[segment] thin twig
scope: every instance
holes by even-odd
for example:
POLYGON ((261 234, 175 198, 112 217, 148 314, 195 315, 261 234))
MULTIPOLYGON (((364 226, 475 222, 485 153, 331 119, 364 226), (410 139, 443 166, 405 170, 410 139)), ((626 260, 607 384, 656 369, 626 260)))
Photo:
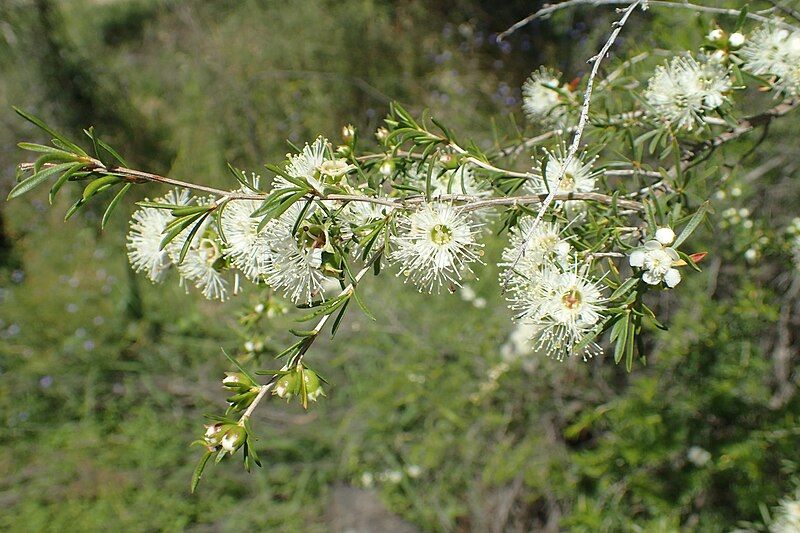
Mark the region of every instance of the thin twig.
POLYGON ((615 22, 613 30, 598 54, 589 60, 592 64, 592 68, 588 78, 578 122, 566 158, 561 164, 560 173, 540 207, 534 222, 525 236, 524 242, 507 272, 504 282, 504 288, 519 261, 523 258, 528 248, 528 243, 534 231, 543 218, 545 213, 556 197, 560 185, 570 165, 575 158, 580 147, 583 132, 588 122, 589 111, 595 79, 599 71, 600 65, 635 8, 640 5, 641 0, 634 0, 624 11, 620 20, 615 22))
MULTIPOLYGON (((500 41, 535 20, 547 18, 555 12, 581 5, 599 6, 618 5, 628 5, 629 1, 623 0, 569 0, 556 4, 548 4, 532 14, 517 22, 496 37, 500 41)), ((678 2, 672 2, 664 0, 649 0, 646 5, 651 6, 679 9, 687 9, 699 12, 731 16, 739 17, 741 10, 699 5, 684 1, 678 2)), ((798 27, 773 18, 756 13, 749 12, 745 15, 750 19, 762 22, 771 22, 786 29, 798 30, 798 27)))
MULTIPOLYGON (((270 193, 255 193, 251 194, 227 191, 211 187, 191 183, 150 173, 122 167, 105 168, 100 161, 90 159, 86 168, 99 174, 119 176, 138 183, 153 182, 196 190, 219 196, 219 200, 234 201, 249 200, 264 201, 270 193)), ((548 196, 544 194, 512 197, 501 197, 488 199, 483 196, 448 194, 435 197, 438 201, 458 203, 468 210, 472 210, 498 206, 536 204, 541 203, 548 196)), ((404 198, 381 198, 355 194, 330 194, 322 196, 309 194, 306 199, 315 198, 319 200, 326 200, 346 202, 363 202, 377 204, 395 208, 408 208, 424 203, 427 198, 423 195, 415 195, 404 198)), ((615 202, 614 197, 597 193, 563 193, 556 195, 555 200, 585 200, 610 205, 615 202)), ((642 203, 617 199, 616 203, 620 207, 637 211, 643 210, 642 203)), ((488 165, 492 170, 520 177, 529 177, 529 174, 509 171, 488 165)), ((19 168, 23 171, 33 170, 33 163, 22 163, 19 168)), ((48 168, 54 165, 47 163, 41 168, 48 168)))

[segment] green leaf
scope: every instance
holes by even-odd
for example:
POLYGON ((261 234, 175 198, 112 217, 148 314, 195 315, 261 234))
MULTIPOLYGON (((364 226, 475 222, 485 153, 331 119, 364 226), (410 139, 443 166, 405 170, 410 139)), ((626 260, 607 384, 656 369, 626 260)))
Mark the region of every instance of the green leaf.
POLYGON ((126 183, 118 192, 109 204, 104 213, 101 222, 101 229, 104 229, 109 219, 111 214, 116 207, 124 196, 132 186, 132 183, 126 183))
POLYGON ((197 221, 192 228, 185 241, 181 249, 179 257, 178 264, 182 264, 195 236, 203 224, 204 220, 209 216, 210 212, 211 211, 207 211, 199 217, 197 221))
POLYGON ((204 470, 207 464, 214 452, 206 451, 198 463, 194 470, 191 481, 190 486, 190 493, 194 493, 197 487, 202 476, 204 470))
POLYGON ((220 349, 225 356, 234 366, 237 370, 246 376, 255 383, 259 383, 255 376, 243 367, 222 348, 220 349))
POLYGON ((90 182, 84 189, 82 196, 84 201, 89 199, 109 186, 116 184, 125 179, 112 175, 108 175, 96 179, 90 182))
POLYGON ((710 208, 710 202, 706 200, 700 207, 696 213, 692 217, 688 224, 684 228, 672 245, 673 248, 676 248, 690 236, 699 225, 710 208))
POLYGON ((52 206, 56 196, 60 189, 69 179, 72 176, 83 168, 83 164, 76 164, 62 174, 56 181, 51 188, 49 192, 49 202, 52 206))
POLYGON ((8 200, 18 197, 39 185, 45 181, 50 177, 73 167, 75 164, 73 161, 68 163, 64 163, 50 167, 32 175, 16 185, 8 194, 7 199, 8 200))
POLYGON ((78 146, 73 143, 61 134, 51 128, 40 119, 39 118, 16 107, 13 107, 14 111, 22 117, 46 132, 63 143, 64 147, 65 146, 74 152, 84 156, 87 156, 86 152, 78 146))
POLYGON ((632 288, 639 282, 639 278, 633 277, 627 280, 615 290, 609 298, 610 301, 613 301, 623 296, 632 288))

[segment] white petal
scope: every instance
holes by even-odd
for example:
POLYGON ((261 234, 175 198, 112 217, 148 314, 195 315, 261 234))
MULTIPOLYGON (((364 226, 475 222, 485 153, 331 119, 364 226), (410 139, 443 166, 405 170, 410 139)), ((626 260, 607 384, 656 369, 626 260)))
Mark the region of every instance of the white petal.
POLYGON ((664 280, 667 286, 671 288, 676 286, 681 280, 681 275, 679 271, 674 268, 670 268, 664 276, 664 280))
POLYGON ((634 250, 629 257, 629 264, 634 267, 643 267, 644 261, 646 255, 643 250, 634 250))
POLYGON ((662 281, 662 277, 648 270, 643 274, 642 279, 648 284, 653 285, 657 285, 662 281))

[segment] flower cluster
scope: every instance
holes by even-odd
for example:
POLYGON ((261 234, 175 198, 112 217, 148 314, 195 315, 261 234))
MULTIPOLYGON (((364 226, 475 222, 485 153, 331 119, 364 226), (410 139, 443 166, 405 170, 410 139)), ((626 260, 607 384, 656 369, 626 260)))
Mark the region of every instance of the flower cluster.
POLYGON ((176 266, 182 284, 193 284, 209 299, 225 300, 228 295, 228 282, 222 273, 224 262, 222 250, 224 245, 219 236, 218 230, 208 217, 199 221, 193 230, 186 226, 165 246, 163 242, 165 235, 172 230, 175 218, 171 213, 179 212, 183 207, 190 210, 194 207, 201 209, 204 199, 191 198, 187 190, 171 191, 164 196, 136 211, 132 217, 127 246, 129 259, 133 268, 137 271, 144 271, 149 279, 155 282, 162 281, 171 267, 176 266))
POLYGON ((538 123, 560 127, 564 126, 569 113, 569 106, 574 103, 573 91, 571 87, 561 82, 561 74, 545 67, 541 67, 533 73, 524 84, 522 89, 523 97, 522 109, 530 120, 538 123))
POLYGON ((653 117, 678 129, 691 130, 703 124, 704 117, 728 101, 728 95, 732 88, 732 84, 728 69, 723 63, 709 58, 696 59, 690 55, 674 57, 667 65, 659 66, 649 81, 644 97, 651 109, 653 117))
MULTIPOLYGON (((530 217, 522 220, 512 232, 510 246, 504 250, 501 266, 506 269, 502 276, 508 283, 510 307, 517 312, 516 319, 528 326, 534 348, 558 359, 572 355, 599 322, 606 301, 600 284, 589 276, 590 264, 578 262, 562 229, 555 222, 538 222, 530 217)), ((599 352, 599 347, 593 343, 583 343, 581 354, 585 358, 599 352)))
POLYGON ((774 23, 765 25, 753 32, 739 52, 741 58, 743 62, 743 68, 755 75, 774 77, 774 84, 777 89, 791 96, 797 96, 800 92, 800 32, 785 29, 774 23))

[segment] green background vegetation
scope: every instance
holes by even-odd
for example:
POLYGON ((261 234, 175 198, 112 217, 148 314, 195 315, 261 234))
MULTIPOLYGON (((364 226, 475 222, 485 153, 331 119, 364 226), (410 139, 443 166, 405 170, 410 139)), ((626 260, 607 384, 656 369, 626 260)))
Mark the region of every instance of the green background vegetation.
MULTIPOLYGON (((199 450, 187 446, 202 430, 202 413, 222 411, 225 396, 218 383, 227 367, 219 347, 240 355, 247 337, 235 318, 264 297, 256 289, 223 306, 186 295, 173 279, 158 287, 130 274, 123 249, 131 196, 104 233, 98 230, 98 212, 88 211, 65 225, 61 220, 69 198, 50 209, 42 190, 0 209, 0 444, 0 528, 12 530, 238 530, 246 527, 290 531, 326 531, 330 526, 332 495, 343 485, 361 486, 364 473, 374 474, 374 489, 389 509, 422 530, 729 531, 739 520, 759 520, 759 504, 773 505, 794 487, 800 441, 795 305, 791 268, 786 255, 772 254, 749 266, 741 257, 749 237, 730 231, 700 230, 691 245, 710 252, 708 267, 662 297, 658 308, 671 330, 647 334, 648 361, 629 375, 606 359, 562 363, 536 358, 512 363, 493 388, 484 386, 513 327, 496 283, 499 241, 487 243, 487 268, 470 284, 490 305, 480 310, 456 295, 424 296, 391 277, 366 289, 377 324, 353 312, 333 343, 320 341, 309 357, 332 384, 327 398, 307 411, 272 401, 254 419, 265 468, 248 475, 233 460, 207 470, 198 495, 188 495, 188 482, 199 450), (692 445, 708 450, 711 459, 701 467, 686 459, 692 445), (380 481, 382 471, 401 471, 400 482, 380 481)), ((520 83, 540 62, 559 67, 571 77, 586 73, 585 61, 608 28, 606 10, 577 11, 525 29, 500 47, 490 37, 530 11, 529 2, 340 0, 334 1, 7 0, 0 14, 0 189, 8 191, 21 153, 14 142, 42 138, 9 110, 12 104, 37 113, 74 137, 91 124, 138 167, 205 183, 231 186, 224 163, 257 170, 264 161, 279 161, 288 149, 285 139, 300 143, 322 133, 335 140, 347 121, 369 136, 395 98, 417 112, 427 107, 462 136, 486 146, 526 128, 518 104, 520 83)), ((784 226, 797 210, 796 153, 796 118, 788 117, 758 149, 732 170, 745 191, 732 205, 750 207, 765 227, 784 226)), ((625 31, 620 50, 697 46, 708 21, 683 12, 641 15, 625 31)), ((252 364, 271 368, 269 354, 285 344, 288 315, 263 324, 258 332, 265 349, 252 364)))

